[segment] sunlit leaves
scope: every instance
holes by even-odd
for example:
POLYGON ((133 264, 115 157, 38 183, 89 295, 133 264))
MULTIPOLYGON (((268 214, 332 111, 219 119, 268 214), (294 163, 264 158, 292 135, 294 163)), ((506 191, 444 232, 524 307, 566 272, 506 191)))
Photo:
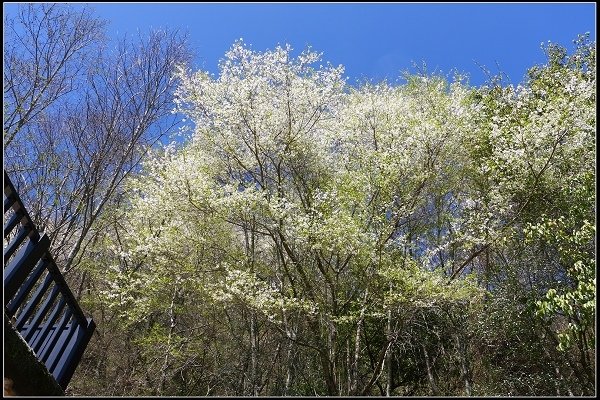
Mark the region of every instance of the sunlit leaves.
MULTIPOLYGON (((196 314, 227 315, 223 327, 249 329, 252 352, 256 350, 256 328, 269 340, 294 337, 310 350, 304 356, 311 360, 315 350, 337 369, 352 356, 366 376, 379 373, 361 345, 406 339, 391 352, 422 345, 418 331, 428 340, 448 335, 454 343, 480 340, 481 346, 496 346, 499 359, 520 360, 516 347, 506 350, 504 340, 528 334, 528 341, 545 340, 538 326, 552 326, 561 350, 568 350, 582 332, 589 335, 595 311, 594 212, 595 88, 593 50, 583 38, 574 56, 568 56, 554 47, 548 48, 549 64, 532 70, 528 81, 518 86, 471 88, 458 78, 453 83, 440 76, 406 76, 406 84, 370 83, 355 88, 344 83, 342 67, 316 66, 321 56, 307 49, 295 58, 289 45, 258 53, 238 40, 224 56, 218 76, 181 69, 176 109, 194 122, 195 128, 184 144, 154 152, 140 175, 129 180, 119 217, 128 227, 117 229, 118 237, 106 239, 114 263, 108 270, 110 284, 103 293, 105 302, 128 324, 135 325, 149 318, 165 325, 174 312, 193 320, 196 314)), ((152 328, 138 340, 141 346, 150 346, 165 336, 165 329, 152 328)), ((497 387, 504 394, 517 378, 513 375, 497 387)))

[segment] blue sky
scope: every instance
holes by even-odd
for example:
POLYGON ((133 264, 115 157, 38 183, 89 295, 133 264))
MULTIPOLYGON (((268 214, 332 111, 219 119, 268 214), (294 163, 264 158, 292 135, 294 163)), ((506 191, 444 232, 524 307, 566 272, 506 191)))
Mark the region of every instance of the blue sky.
POLYGON ((494 74, 502 70, 514 85, 521 82, 527 69, 533 65, 544 63, 545 58, 539 44, 550 40, 571 48, 578 33, 591 32, 592 41, 596 39, 594 3, 481 3, 477 4, 423 3, 303 3, 211 3, 93 3, 97 15, 110 21, 108 32, 111 37, 121 36, 125 32, 134 33, 139 29, 146 32, 149 28, 176 27, 189 32, 191 43, 196 53, 195 68, 200 68, 216 73, 218 61, 235 40, 241 37, 256 50, 272 49, 278 44, 290 43, 298 52, 310 44, 316 50, 324 53, 323 59, 336 65, 343 64, 351 83, 360 78, 382 79, 386 77, 393 80, 404 70, 415 71, 412 65, 426 63, 428 71, 448 73, 454 69, 469 74, 472 85, 481 85, 486 78, 479 65, 485 66, 494 74))
POLYGON ((595 3, 499 4, 459 4, 349 3, 341 4, 323 3, 303 4, 281 3, 236 4, 170 3, 132 4, 94 4, 99 15, 111 21, 109 28, 111 34, 163 26, 179 27, 189 32, 191 41, 197 53, 196 66, 216 73, 218 61, 235 40, 241 37, 256 50, 264 50, 288 42, 299 52, 308 45, 321 52, 325 61, 344 65, 350 81, 364 77, 377 80, 387 77, 395 80, 401 70, 412 70, 413 61, 419 64, 425 61, 428 71, 438 70, 447 73, 455 68, 470 75, 471 84, 480 85, 487 79, 478 64, 486 66, 494 73, 498 72, 497 63, 515 84, 521 81, 528 67, 546 61, 539 43, 550 40, 570 47, 578 33, 590 32, 595 41, 595 3))

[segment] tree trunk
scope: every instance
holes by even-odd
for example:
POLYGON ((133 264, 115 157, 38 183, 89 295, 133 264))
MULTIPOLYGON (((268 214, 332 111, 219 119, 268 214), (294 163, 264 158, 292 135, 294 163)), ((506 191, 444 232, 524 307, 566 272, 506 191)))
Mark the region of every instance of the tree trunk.
POLYGON ((251 312, 250 321, 250 330, 251 352, 250 380, 251 388, 251 392, 253 396, 258 396, 257 374, 257 370, 258 344, 258 335, 256 323, 256 317, 255 312, 251 312))
MULTIPOLYGON (((393 384, 392 361, 392 351, 388 351, 386 354, 385 360, 387 376, 386 389, 386 396, 390 398, 393 388, 393 384)), ((392 325, 392 314, 391 307, 388 311, 387 320, 387 337, 391 337, 392 325)), ((390 286, 391 289, 391 283, 390 286)))
POLYGON ((174 308, 176 300, 178 296, 178 289, 175 289, 172 296, 172 299, 169 310, 169 315, 170 323, 163 365, 161 369, 161 375, 157 390, 157 395, 162 395, 167 377, 167 374, 170 367, 170 355, 171 341, 174 330, 176 326, 176 316, 174 308))
POLYGON ((421 344, 423 351, 426 364, 426 369, 428 381, 431 389, 431 394, 434 395, 439 395, 437 385, 433 371, 432 366, 430 362, 429 355, 425 345, 421 344))
POLYGON ((366 291, 363 298, 363 307, 361 308, 361 312, 359 320, 357 324, 356 330, 354 352, 354 358, 351 364, 349 369, 349 373, 351 380, 351 384, 349 389, 349 393, 355 393, 358 387, 358 364, 360 356, 360 348, 361 338, 364 321, 364 315, 366 307, 366 300, 368 295, 368 291, 366 291))
POLYGON ((337 385, 335 379, 334 370, 333 372, 332 364, 328 356, 328 352, 322 351, 319 356, 324 374, 325 384, 326 382, 327 392, 328 396, 338 396, 337 385))
POLYGON ((457 346, 458 346, 461 374, 463 378, 465 387, 465 396, 472 396, 472 387, 470 366, 469 366, 467 354, 466 344, 464 340, 461 340, 460 335, 457 335, 456 338, 457 346))

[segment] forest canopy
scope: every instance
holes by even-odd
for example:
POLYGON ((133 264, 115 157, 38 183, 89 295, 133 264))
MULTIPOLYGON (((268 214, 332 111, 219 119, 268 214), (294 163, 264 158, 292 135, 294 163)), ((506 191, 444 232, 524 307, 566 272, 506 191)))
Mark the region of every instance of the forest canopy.
MULTIPOLYGON (((333 66, 310 48, 296 54, 289 44, 258 52, 239 39, 220 61, 218 75, 191 69, 184 37, 166 31, 119 46, 116 53, 94 50, 101 26, 86 20, 85 32, 72 39, 87 58, 67 58, 74 71, 57 82, 20 95, 29 78, 17 66, 30 64, 15 46, 9 58, 15 97, 5 108, 6 170, 28 178, 24 197, 38 226, 51 232, 56 259, 62 262, 83 309, 92 314, 98 328, 69 387, 69 394, 184 396, 386 395, 399 396, 593 395, 595 391, 596 243, 596 47, 587 34, 576 38, 573 52, 553 43, 543 45, 547 63, 530 68, 526 79, 516 87, 495 79, 473 88, 464 76, 406 72, 396 84, 385 81, 349 85, 342 66, 333 66), (69 102, 69 94, 78 90, 88 103, 69 102), (101 56, 94 69, 82 70, 94 54, 101 56), (96 136, 80 136, 90 125, 97 128, 96 136), (190 124, 175 132, 180 115, 190 124), (31 138, 39 147, 23 150, 31 138), (43 170, 28 167, 29 162, 45 166, 43 170), (166 135, 172 143, 158 145, 166 135)), ((66 38, 72 19, 63 19, 66 38)), ((51 16, 54 6, 41 6, 51 16)))
MULTIPOLYGON (((259 53, 238 40, 221 62, 219 76, 179 67, 175 109, 195 123, 184 144, 164 147, 144 162, 142 171, 127 181, 118 203, 103 217, 111 222, 96 245, 88 267, 94 282, 88 305, 112 316, 109 323, 130 341, 126 358, 132 365, 119 377, 124 393, 198 395, 546 395, 594 393, 595 359, 595 46, 582 36, 573 55, 555 45, 546 46, 547 65, 532 68, 526 81, 517 87, 494 84, 473 89, 459 77, 451 81, 436 75, 405 75, 405 84, 367 83, 356 88, 345 83, 342 66, 319 65, 322 56, 308 49, 293 58, 290 45, 259 53)), ((99 359, 87 374, 107 366, 99 359)), ((105 341, 113 336, 105 326, 105 341)))

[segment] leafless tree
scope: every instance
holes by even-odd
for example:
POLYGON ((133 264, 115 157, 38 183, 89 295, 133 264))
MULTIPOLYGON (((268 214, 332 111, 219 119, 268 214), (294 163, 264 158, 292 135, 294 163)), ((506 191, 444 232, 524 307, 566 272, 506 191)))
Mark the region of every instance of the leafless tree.
POLYGON ((5 146, 9 146, 27 125, 50 106, 76 89, 95 50, 102 42, 104 21, 90 16, 90 10, 85 7, 79 11, 53 4, 27 4, 19 6, 16 16, 5 18, 4 25, 5 30, 3 55, 4 59, 4 118, 3 125, 5 146))
POLYGON ((172 74, 176 65, 188 62, 190 58, 186 36, 174 31, 157 31, 123 39, 113 48, 107 48, 103 41, 103 22, 86 9, 77 11, 67 6, 40 4, 20 6, 17 16, 4 22, 11 32, 6 37, 4 86, 5 112, 4 124, 5 168, 14 181, 34 221, 52 239, 52 250, 59 264, 67 272, 77 266, 86 247, 94 239, 100 215, 115 197, 124 179, 139 166, 140 162, 149 149, 172 131, 177 124, 177 116, 172 114, 171 97, 175 84, 172 74))

